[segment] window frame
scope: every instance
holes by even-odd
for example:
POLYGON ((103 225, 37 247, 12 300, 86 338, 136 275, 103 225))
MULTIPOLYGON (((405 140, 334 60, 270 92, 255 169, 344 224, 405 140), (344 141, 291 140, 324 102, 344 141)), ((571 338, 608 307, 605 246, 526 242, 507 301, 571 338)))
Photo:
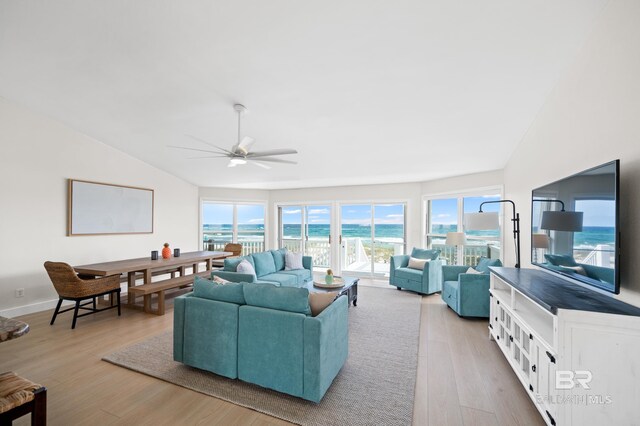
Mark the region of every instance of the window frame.
MULTIPOLYGON (((423 194, 422 199, 422 241, 423 247, 431 248, 433 238, 446 238, 446 234, 434 234, 430 232, 431 226, 430 202, 434 200, 453 199, 457 199, 457 232, 464 232, 464 198, 471 197, 480 197, 489 194, 498 194, 501 200, 504 200, 504 188, 501 184, 497 186, 491 186, 475 188, 462 191, 456 191, 427 194, 423 194)), ((504 255, 505 238, 504 225, 504 202, 499 208, 500 222, 500 237, 481 237, 477 238, 487 241, 496 241, 500 243, 500 260, 503 261, 504 255)), ((464 248, 458 245, 456 253, 458 262, 455 265, 463 265, 464 248)), ((474 241, 476 238, 469 238, 474 241)))
POLYGON ((232 205, 233 211, 232 242, 238 242, 238 205, 249 205, 253 206, 258 205, 263 207, 263 223, 264 229, 262 245, 266 251, 270 233, 269 224, 268 202, 264 200, 235 200, 201 197, 199 205, 199 243, 198 247, 204 249, 204 232, 203 227, 204 225, 203 212, 205 204, 221 204, 232 205))

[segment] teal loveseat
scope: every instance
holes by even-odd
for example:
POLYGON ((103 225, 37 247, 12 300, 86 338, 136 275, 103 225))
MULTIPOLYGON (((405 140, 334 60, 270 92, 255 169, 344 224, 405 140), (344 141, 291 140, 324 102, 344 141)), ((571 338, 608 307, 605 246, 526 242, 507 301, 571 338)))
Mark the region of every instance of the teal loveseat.
POLYGON ((389 281, 390 285, 396 286, 399 290, 403 288, 423 294, 430 294, 441 291, 442 287, 442 273, 443 261, 438 258, 441 250, 428 250, 413 248, 411 255, 398 255, 390 257, 390 274, 389 281), (430 261, 426 262, 422 270, 413 269, 408 267, 410 257, 421 259, 430 259, 430 261))
POLYGON ((222 270, 214 271, 212 275, 234 282, 252 282, 273 284, 277 286, 288 287, 302 287, 308 282, 312 280, 312 270, 313 268, 311 256, 303 256, 302 261, 304 269, 289 270, 285 270, 285 257, 286 249, 280 249, 278 250, 272 250, 224 260, 224 266, 222 270), (256 272, 256 276, 237 272, 237 266, 245 258, 254 268, 256 272))
POLYGON ((176 361, 233 379, 238 379, 318 403, 323 397, 347 359, 348 353, 348 306, 346 296, 341 296, 315 317, 310 316, 308 297, 309 293, 306 288, 289 288, 253 283, 234 283, 219 285, 203 280, 196 280, 193 292, 175 299, 174 314, 173 356, 176 361))
POLYGON ((490 259, 482 257, 474 269, 479 273, 467 273, 469 266, 443 266, 442 270, 443 276, 443 286, 441 296, 444 302, 461 317, 489 317, 489 292, 490 282, 489 267, 502 265, 500 259, 490 259))

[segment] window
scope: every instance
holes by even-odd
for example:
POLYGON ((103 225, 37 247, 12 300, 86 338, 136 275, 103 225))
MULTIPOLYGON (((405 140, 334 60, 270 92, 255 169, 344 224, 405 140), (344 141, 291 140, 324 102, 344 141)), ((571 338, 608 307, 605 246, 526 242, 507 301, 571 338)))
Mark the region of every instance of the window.
MULTIPOLYGON (((479 257, 500 258, 500 249, 501 233, 500 229, 484 231, 465 231, 463 225, 464 213, 478 212, 480 204, 487 201, 496 201, 501 199, 500 195, 495 193, 490 194, 478 194, 447 196, 436 198, 430 198, 426 200, 426 227, 425 244, 428 248, 441 249, 440 258, 446 261, 447 265, 467 265, 472 266, 476 265, 479 257), (446 246, 446 235, 450 232, 465 232, 466 242, 465 246, 446 246)), ((483 211, 488 212, 501 211, 501 204, 496 203, 483 205, 483 211)))
POLYGON ((234 242, 241 243, 243 247, 243 254, 265 251, 265 209, 263 204, 228 203, 203 201, 202 206, 202 224, 203 250, 222 250, 227 243, 234 242))

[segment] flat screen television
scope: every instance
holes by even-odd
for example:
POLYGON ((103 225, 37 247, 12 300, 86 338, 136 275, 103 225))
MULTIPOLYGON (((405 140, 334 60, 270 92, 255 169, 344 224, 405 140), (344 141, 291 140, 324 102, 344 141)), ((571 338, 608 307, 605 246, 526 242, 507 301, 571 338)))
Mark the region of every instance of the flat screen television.
POLYGON ((619 293, 619 246, 619 160, 615 160, 538 188, 532 191, 532 226, 531 245, 532 263, 547 270, 599 288, 614 293, 619 293))

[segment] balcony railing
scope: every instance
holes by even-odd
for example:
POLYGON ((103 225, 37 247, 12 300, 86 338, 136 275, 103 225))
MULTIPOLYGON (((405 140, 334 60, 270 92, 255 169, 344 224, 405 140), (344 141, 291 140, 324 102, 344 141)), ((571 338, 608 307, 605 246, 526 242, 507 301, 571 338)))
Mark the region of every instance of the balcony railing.
POLYGON ((330 258, 331 260, 331 247, 328 240, 310 239, 303 242, 301 239, 282 239, 282 245, 290 251, 299 252, 304 251, 305 255, 312 256, 314 268, 329 268, 331 265, 330 258))
MULTIPOLYGON (((491 244, 486 245, 469 245, 463 247, 463 257, 462 265, 474 266, 477 264, 480 257, 496 258, 500 258, 500 250, 499 246, 491 244)), ((458 264, 457 257, 458 249, 453 246, 449 246, 442 244, 436 244, 432 244, 432 249, 441 249, 440 259, 446 260, 446 265, 454 265, 458 264)))
MULTIPOLYGON (((242 244, 242 255, 246 255, 265 251, 264 241, 239 241, 240 244, 242 244)), ((232 241, 207 240, 203 242, 203 250, 216 251, 223 251, 225 245, 232 241)))

